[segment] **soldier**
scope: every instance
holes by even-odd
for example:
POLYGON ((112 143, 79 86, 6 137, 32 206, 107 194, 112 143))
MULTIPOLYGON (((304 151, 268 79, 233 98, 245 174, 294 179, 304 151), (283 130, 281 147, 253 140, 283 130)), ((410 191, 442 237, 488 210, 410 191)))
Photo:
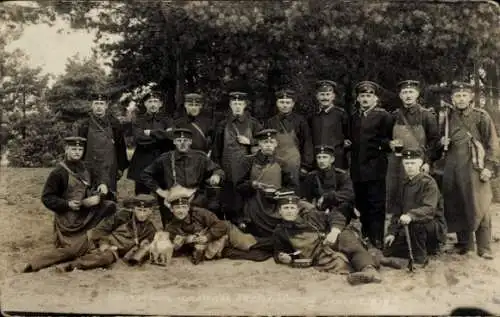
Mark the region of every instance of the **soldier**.
POLYGON ((107 187, 105 191, 111 199, 116 200, 117 181, 121 178, 124 170, 128 167, 129 163, 127 156, 127 149, 123 129, 120 122, 108 112, 108 102, 102 94, 98 94, 92 101, 91 108, 91 113, 88 119, 83 122, 79 129, 78 135, 87 139, 84 157, 85 162, 87 162, 92 174, 102 182, 107 187))
POLYGON ((348 124, 348 116, 345 110, 339 107, 334 104, 338 86, 335 82, 328 80, 322 80, 317 82, 317 87, 316 98, 320 107, 319 112, 313 115, 310 121, 310 125, 312 133, 312 138, 313 146, 328 145, 334 147, 336 160, 335 164, 337 168, 348 169, 348 162, 345 153, 345 149, 351 145, 351 141, 348 138, 349 131, 348 124))
POLYGON ((243 220, 239 225, 253 235, 259 237, 270 237, 280 216, 275 211, 274 193, 280 188, 285 187, 297 190, 299 185, 294 180, 291 175, 281 164, 276 158, 275 151, 278 145, 276 138, 277 131, 272 129, 265 129, 256 134, 255 137, 259 143, 259 149, 257 153, 251 156, 247 156, 244 162, 245 166, 244 174, 237 186, 238 190, 242 196, 245 202, 243 220))
POLYGON ((175 127, 189 129, 193 133, 191 149, 198 150, 208 153, 211 149, 213 136, 212 120, 200 114, 203 107, 203 95, 196 93, 189 93, 184 95, 184 106, 187 114, 179 118, 174 123, 175 127))
MULTIPOLYGON (((177 128, 173 132, 176 150, 171 151, 163 154, 142 172, 141 177, 142 182, 153 192, 157 194, 159 199, 161 219, 164 227, 172 217, 171 213, 164 203, 164 199, 168 198, 169 192, 172 188, 179 186, 194 189, 198 189, 202 190, 206 182, 213 186, 221 183, 224 177, 224 173, 220 167, 215 163, 202 151, 194 150, 190 148, 192 140, 192 131, 187 129, 177 128)), ((198 195, 196 204, 203 204, 203 195, 198 195)))
MULTIPOLYGON (((152 241, 157 230, 154 225, 151 218, 156 201, 155 197, 150 195, 141 194, 124 202, 124 208, 111 217, 106 219, 88 233, 93 243, 93 248, 86 254, 72 261, 57 266, 56 269, 60 272, 68 272, 76 269, 85 270, 103 267, 107 267, 116 262, 119 258, 132 259, 127 263, 141 262, 141 259, 134 259, 134 255, 138 254, 140 249, 144 250, 152 241)), ((142 250, 142 259, 146 259, 147 253, 142 250)))
POLYGON ((348 173, 342 169, 336 168, 334 164, 335 160, 335 148, 327 145, 316 146, 316 161, 317 169, 309 173, 305 178, 304 183, 302 197, 315 205, 318 210, 331 212, 336 211, 340 212, 349 220, 351 219, 354 205, 354 192, 352 182, 348 173))
POLYGON ((279 113, 268 120, 265 127, 277 130, 278 134, 276 136, 278 142, 278 146, 276 150, 276 155, 278 159, 284 163, 284 167, 290 172, 296 183, 299 183, 299 175, 305 173, 313 167, 313 156, 312 141, 308 124, 304 117, 293 111, 295 104, 295 92, 289 89, 285 89, 276 92, 276 103, 279 113))
POLYGON ((378 107, 378 98, 377 94, 379 86, 375 82, 363 81, 356 85, 357 102, 361 105, 353 114, 351 124, 351 138, 352 142, 351 153, 351 178, 354 186, 356 207, 361 214, 360 218, 363 230, 363 235, 368 238, 374 246, 381 249, 384 236, 386 185, 385 181, 387 169, 387 155, 391 150, 389 144, 392 137, 393 120, 390 114, 382 108, 378 107))
POLYGON ((25 263, 20 264, 15 270, 21 272, 32 272, 62 262, 71 260, 86 253, 90 246, 88 242, 87 231, 97 225, 102 219, 113 214, 116 210, 116 205, 111 201, 101 199, 105 184, 99 184, 91 175, 82 161, 86 140, 80 137, 67 137, 65 141, 65 160, 59 164, 49 175, 43 189, 42 198, 43 204, 54 213, 54 228, 56 249, 36 257, 25 263), (96 192, 92 191, 97 188, 96 192))
POLYGON ((396 203, 399 196, 398 190, 401 189, 404 176, 401 160, 401 151, 403 147, 408 150, 421 149, 425 154, 424 163, 422 166, 424 172, 428 173, 434 161, 438 159, 436 150, 439 142, 439 131, 437 119, 434 110, 425 108, 418 103, 418 99, 421 88, 419 82, 414 80, 406 80, 399 83, 400 97, 403 103, 403 107, 394 111, 393 115, 394 119, 394 124, 392 132, 394 138, 390 143, 390 147, 394 153, 389 155, 387 175, 387 207, 390 212, 391 206, 396 203))
POLYGON ((348 273, 352 268, 355 272, 348 276, 348 282, 354 285, 364 283, 381 283, 381 278, 373 258, 364 247, 358 230, 355 226, 347 225, 345 216, 337 210, 333 210, 328 214, 315 210, 299 213, 298 197, 291 195, 279 197, 278 202, 279 214, 282 219, 274 231, 274 258, 276 263, 304 267, 312 266, 321 271, 336 273, 348 273))
POLYGON ((140 178, 141 172, 163 153, 173 150, 174 146, 168 134, 172 128, 173 123, 172 120, 160 112, 162 105, 161 93, 156 92, 152 92, 144 98, 144 106, 146 110, 144 114, 138 115, 134 127, 134 134, 136 147, 129 166, 127 177, 135 181, 135 194, 149 194, 150 190, 141 182, 140 178))
POLYGON ((449 130, 444 132, 441 142, 447 148, 443 178, 443 193, 446 218, 449 232, 456 232, 458 242, 455 250, 461 254, 466 254, 474 250, 473 237, 475 232, 478 255, 486 259, 492 259, 491 242, 491 216, 489 210, 492 198, 490 180, 494 173, 498 162, 498 140, 496 131, 491 118, 485 110, 472 107, 473 94, 472 86, 466 83, 455 83, 452 89, 452 100, 454 108, 448 110, 447 116, 449 130))
POLYGON ((247 155, 251 154, 255 149, 257 145, 255 134, 262 129, 262 125, 258 121, 245 111, 248 104, 248 95, 243 92, 234 91, 229 94, 231 112, 226 120, 224 120, 216 127, 216 135, 213 147, 212 156, 215 162, 219 163, 224 170, 226 177, 223 188, 221 197, 224 213, 234 222, 241 222, 241 211, 243 207, 243 203, 239 194, 236 190, 235 186, 245 173, 242 158, 247 155))
MULTIPOLYGON (((436 181, 428 174, 421 171, 425 156, 421 149, 414 150, 404 150, 402 154, 402 162, 406 176, 399 196, 397 196, 390 212, 392 216, 387 235, 384 240, 386 248, 381 263, 385 265, 394 266, 395 261, 390 257, 409 259, 409 253, 404 226, 408 226, 411 245, 416 264, 426 265, 428 258, 428 254, 438 254, 440 245, 446 242, 446 224, 444 218, 441 196, 436 181)), ((399 267, 405 267, 405 263, 400 261, 399 267)))

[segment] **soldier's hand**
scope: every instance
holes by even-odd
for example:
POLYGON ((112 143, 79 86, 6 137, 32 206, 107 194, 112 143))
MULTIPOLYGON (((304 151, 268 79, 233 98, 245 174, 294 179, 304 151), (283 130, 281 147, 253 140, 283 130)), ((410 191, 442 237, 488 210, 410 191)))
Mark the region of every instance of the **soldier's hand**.
POLYGON ((321 196, 316 203, 316 207, 319 209, 322 209, 322 206, 324 202, 324 196, 321 196))
POLYGON ((447 138, 443 136, 440 141, 441 145, 445 146, 449 146, 450 142, 450 138, 447 138))
POLYGON ((409 224, 412 220, 411 216, 407 214, 403 214, 401 215, 399 220, 402 225, 406 225, 409 224))
POLYGON ((150 136, 151 132, 151 130, 150 129, 146 129, 145 128, 144 133, 146 136, 150 136))
POLYGON ((480 180, 484 182, 490 180, 493 174, 489 169, 485 168, 481 171, 480 176, 480 180))
POLYGON ((178 235, 174 238, 173 243, 175 247, 179 247, 183 245, 186 239, 186 237, 181 235, 178 235))
POLYGON ((208 181, 210 185, 215 186, 213 185, 218 185, 220 183, 221 179, 221 177, 219 175, 216 174, 212 175, 209 179, 209 181, 208 181))
POLYGON ((351 146, 352 144, 351 140, 345 139, 344 142, 344 147, 346 147, 346 148, 351 146))
POLYGON ((307 169, 303 168, 300 168, 300 173, 301 175, 305 175, 309 173, 308 172, 307 169))
POLYGON ((237 139, 240 144, 246 145, 250 145, 251 144, 250 139, 245 136, 241 135, 239 135, 238 134, 237 139))
POLYGON ((111 245, 110 245, 106 243, 102 243, 104 244, 100 244, 99 249, 102 252, 104 252, 108 250, 111 250, 111 245))
POLYGON ((107 195, 109 191, 107 185, 105 184, 100 184, 97 189, 98 192, 104 195, 107 195))
POLYGON ((278 255, 278 261, 281 263, 286 264, 290 264, 292 262, 292 258, 289 254, 282 252, 281 251, 278 255))
POLYGON ((336 242, 341 231, 337 228, 332 228, 330 232, 328 234, 323 242, 324 244, 328 244, 332 245, 336 242))
POLYGON ((196 237, 195 237, 193 241, 193 242, 198 243, 204 244, 208 242, 208 237, 205 235, 201 235, 196 237))
POLYGON ((68 202, 68 205, 70 209, 76 211, 80 209, 81 203, 81 202, 76 200, 72 200, 68 202))
POLYGON ((387 235, 384 240, 384 245, 387 247, 391 246, 395 239, 395 236, 393 235, 387 235))
POLYGON ((185 239, 185 243, 189 244, 194 242, 194 241, 196 237, 195 235, 188 235, 185 239))
POLYGON ((122 170, 118 170, 117 173, 117 180, 120 180, 123 175, 123 171, 122 170))
POLYGON ((421 172, 425 173, 429 173, 430 171, 430 165, 428 163, 424 163, 421 167, 421 172))

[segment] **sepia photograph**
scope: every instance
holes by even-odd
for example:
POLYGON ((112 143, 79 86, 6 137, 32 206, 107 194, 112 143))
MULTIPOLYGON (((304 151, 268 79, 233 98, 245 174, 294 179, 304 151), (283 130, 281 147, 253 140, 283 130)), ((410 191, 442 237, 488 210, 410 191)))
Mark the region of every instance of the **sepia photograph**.
POLYGON ((46 1, 4 1, 0 5, 0 316, 84 316, 269 315, 273 316, 364 315, 436 315, 481 316, 500 315, 500 6, 495 1, 327 0, 197 1, 173 0, 82 1, 54 0, 46 1))

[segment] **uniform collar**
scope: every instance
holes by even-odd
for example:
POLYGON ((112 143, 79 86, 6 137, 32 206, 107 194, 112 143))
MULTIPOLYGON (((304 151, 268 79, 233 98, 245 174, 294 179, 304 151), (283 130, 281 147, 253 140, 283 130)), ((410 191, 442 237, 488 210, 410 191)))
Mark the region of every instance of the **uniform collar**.
POLYGON ((320 174, 324 176, 329 177, 333 176, 335 173, 335 168, 333 167, 331 167, 325 170, 321 170, 321 169, 319 170, 320 174))
POLYGON ((424 173, 423 174, 422 172, 418 174, 411 179, 410 178, 406 176, 405 179, 405 183, 410 184, 414 184, 423 177, 424 173))
POLYGON ((275 158, 274 155, 270 156, 264 155, 260 150, 255 154, 256 160, 259 164, 266 164, 274 162, 275 158))
POLYGON ((188 152, 183 153, 179 152, 176 148, 174 152, 175 159, 176 161, 184 159, 186 157, 187 157, 191 150, 186 151, 188 152))
POLYGON ((360 106, 359 110, 360 114, 364 116, 365 118, 375 107, 376 109, 377 105, 374 105, 369 108, 365 110, 363 110, 360 106))
POLYGON ((331 105, 326 108, 321 108, 319 111, 320 114, 323 113, 327 114, 328 113, 336 106, 332 104, 333 105, 331 105))
POLYGON ((468 107, 462 111, 461 110, 457 110, 459 114, 466 117, 469 116, 472 111, 473 107, 471 106, 468 107))
POLYGON ((236 121, 242 123, 246 120, 247 116, 246 112, 245 114, 244 112, 243 115, 239 116, 233 116, 235 115, 231 114, 231 121, 236 121))
POLYGON ((405 112, 412 113, 412 114, 416 112, 418 110, 419 106, 419 104, 417 103, 414 104, 409 107, 405 107, 403 104, 402 110, 405 112))

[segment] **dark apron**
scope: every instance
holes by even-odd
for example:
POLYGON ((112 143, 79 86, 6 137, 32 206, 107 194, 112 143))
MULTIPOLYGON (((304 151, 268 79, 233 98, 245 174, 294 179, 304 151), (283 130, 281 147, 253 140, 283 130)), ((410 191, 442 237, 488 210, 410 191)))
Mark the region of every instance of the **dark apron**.
POLYGON ((108 180, 108 185, 110 191, 116 194, 117 184, 117 175, 118 167, 112 129, 110 125, 106 127, 101 126, 92 116, 89 125, 89 129, 87 137, 87 143, 85 159, 89 167, 93 169, 93 175, 105 175, 103 178, 108 180))
MULTIPOLYGON (((402 163, 402 157, 398 157, 394 153, 390 153, 388 157, 388 164, 386 180, 386 210, 390 213, 392 205, 400 198, 401 190, 405 175, 404 169, 402 163)), ((414 150, 419 149, 425 153, 426 137, 425 130, 422 124, 414 125, 409 125, 406 119, 404 119, 405 124, 403 125, 396 123, 393 128, 393 139, 399 139, 403 142, 404 150, 414 150)))
POLYGON ((299 184, 300 167, 301 161, 301 157, 300 152, 297 146, 297 138, 294 130, 288 131, 281 121, 280 124, 283 131, 277 134, 276 138, 278 142, 278 145, 276 149, 276 156, 281 163, 282 161, 284 170, 290 173, 293 180, 295 184, 299 184))

